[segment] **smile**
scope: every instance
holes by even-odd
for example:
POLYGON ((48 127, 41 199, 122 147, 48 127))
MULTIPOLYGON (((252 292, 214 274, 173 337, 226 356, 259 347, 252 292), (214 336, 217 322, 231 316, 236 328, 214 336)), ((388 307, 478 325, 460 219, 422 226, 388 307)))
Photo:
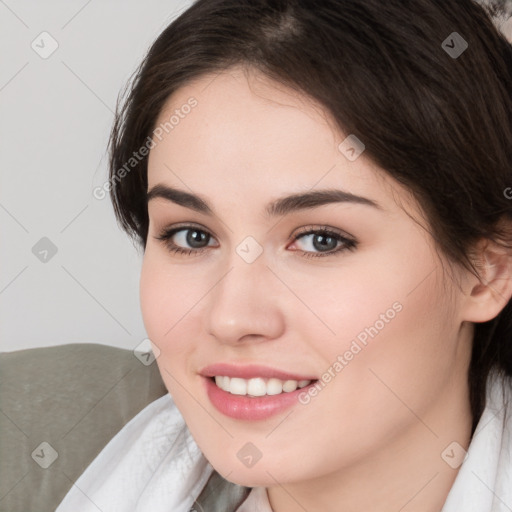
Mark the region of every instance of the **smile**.
MULTIPOLYGON (((299 394, 308 392, 309 388, 317 383, 317 380, 282 380, 270 377, 268 381, 262 378, 254 377, 247 379, 236 377, 228 377, 229 391, 224 391, 215 381, 214 377, 203 378, 206 394, 213 407, 226 416, 239 420, 254 421, 265 420, 299 404, 299 394), (298 387, 300 381, 302 387, 298 387), (237 390, 239 394, 232 392, 237 390), (269 391, 276 394, 268 394, 269 391), (252 394, 260 392, 260 395, 252 394), (249 383, 255 381, 254 385, 249 383)), ((222 386, 227 380, 222 376, 216 380, 222 380, 222 386)))
POLYGON ((259 397, 267 395, 271 396, 283 393, 289 393, 309 385, 313 381, 309 380, 283 380, 275 378, 265 378, 259 377, 247 379, 237 377, 221 376, 215 376, 214 379, 216 386, 226 392, 235 395, 254 397, 259 397))

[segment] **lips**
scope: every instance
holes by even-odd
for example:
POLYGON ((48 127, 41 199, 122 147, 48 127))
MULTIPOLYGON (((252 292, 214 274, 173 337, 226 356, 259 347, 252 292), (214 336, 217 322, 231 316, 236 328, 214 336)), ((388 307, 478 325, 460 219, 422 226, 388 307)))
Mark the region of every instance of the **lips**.
POLYGON ((214 407, 223 414, 232 418, 244 420, 262 420, 279 413, 298 403, 299 394, 316 383, 317 379, 309 375, 301 375, 259 365, 250 365, 216 364, 204 368, 200 373, 204 378, 207 396, 214 407))

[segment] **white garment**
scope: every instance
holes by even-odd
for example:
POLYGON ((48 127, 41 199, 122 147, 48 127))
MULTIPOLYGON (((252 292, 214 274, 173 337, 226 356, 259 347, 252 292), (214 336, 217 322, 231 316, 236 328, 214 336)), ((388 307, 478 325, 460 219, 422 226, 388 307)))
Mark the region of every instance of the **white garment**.
MULTIPOLYGON (((137 415, 113 438, 79 478, 55 512, 96 512, 100 510, 107 512, 188 512, 206 483, 213 470, 195 443, 171 397, 167 394, 150 404, 137 415)), ((487 403, 469 447, 467 456, 459 471, 441 512, 510 512, 512 508, 512 379, 507 379, 506 396, 502 394, 501 380, 490 378, 487 393, 487 403)), ((237 512, 272 512, 265 488, 254 488, 237 512)))
POLYGON ((139 512, 188 512, 207 481, 213 470, 196 445, 170 395, 166 394, 148 405, 125 425, 92 462, 81 475, 57 508, 55 512, 139 512))
POLYGON ((273 512, 269 503, 266 488, 262 487, 254 487, 251 491, 246 499, 235 512, 273 512))
POLYGON ((495 374, 491 374, 488 382, 486 406, 478 423, 470 444, 466 458, 461 466, 443 507, 441 512, 512 512, 512 379, 506 378, 505 396, 500 381, 495 374))

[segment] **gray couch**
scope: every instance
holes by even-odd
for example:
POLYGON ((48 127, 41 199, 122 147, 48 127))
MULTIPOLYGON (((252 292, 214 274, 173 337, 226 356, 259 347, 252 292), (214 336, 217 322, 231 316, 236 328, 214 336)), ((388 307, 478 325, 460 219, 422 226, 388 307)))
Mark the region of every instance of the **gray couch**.
MULTIPOLYGON (((167 392, 154 361, 148 365, 145 359, 136 357, 132 351, 97 344, 73 344, 67 345, 0 353, 0 512, 53 512, 75 481, 111 438, 133 417, 147 405, 167 392)), ((198 500, 196 510, 225 512, 235 509, 247 494, 248 489, 231 484, 214 472, 207 486, 198 500)))

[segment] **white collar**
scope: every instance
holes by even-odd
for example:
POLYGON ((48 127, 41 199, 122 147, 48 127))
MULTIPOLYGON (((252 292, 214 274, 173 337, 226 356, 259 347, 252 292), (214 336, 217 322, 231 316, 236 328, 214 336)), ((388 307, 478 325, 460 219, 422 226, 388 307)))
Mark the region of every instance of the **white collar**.
POLYGON ((504 380, 505 387, 503 391, 502 380, 493 372, 488 379, 486 406, 478 423, 473 436, 465 459, 451 488, 441 512, 512 512, 512 379, 508 378, 504 380))

